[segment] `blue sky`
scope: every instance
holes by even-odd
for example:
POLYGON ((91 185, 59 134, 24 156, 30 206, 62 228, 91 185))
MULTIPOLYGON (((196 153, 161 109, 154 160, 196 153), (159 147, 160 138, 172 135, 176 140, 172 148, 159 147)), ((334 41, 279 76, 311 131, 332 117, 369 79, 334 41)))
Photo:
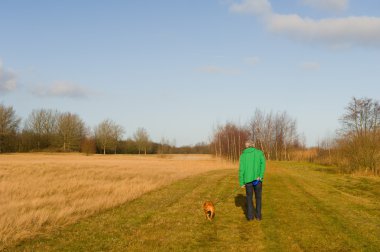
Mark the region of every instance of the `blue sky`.
POLYGON ((0 103, 14 108, 18 116, 26 119, 33 109, 45 108, 76 113, 92 128, 105 119, 110 119, 126 128, 125 138, 132 136, 138 127, 145 127, 153 140, 159 142, 163 136, 179 145, 192 144, 208 140, 217 124, 232 121, 242 125, 249 121, 257 108, 267 112, 286 112, 297 121, 298 131, 306 137, 306 142, 310 147, 327 136, 331 136, 339 126, 339 118, 352 97, 368 97, 380 101, 380 2, 365 0, 293 0, 285 1, 263 0, 173 0, 79 1, 5 0, 0 2, 0 103))

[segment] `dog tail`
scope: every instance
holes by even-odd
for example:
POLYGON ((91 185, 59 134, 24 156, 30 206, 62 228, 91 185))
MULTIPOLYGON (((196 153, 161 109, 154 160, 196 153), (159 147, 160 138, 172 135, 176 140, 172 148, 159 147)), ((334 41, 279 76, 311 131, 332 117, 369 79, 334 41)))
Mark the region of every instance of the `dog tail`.
POLYGON ((215 214, 214 212, 209 210, 208 212, 207 210, 207 217, 210 221, 211 220, 214 218, 215 214))
POLYGON ((210 211, 211 210, 207 211, 207 218, 210 219, 211 219, 212 212, 210 211))

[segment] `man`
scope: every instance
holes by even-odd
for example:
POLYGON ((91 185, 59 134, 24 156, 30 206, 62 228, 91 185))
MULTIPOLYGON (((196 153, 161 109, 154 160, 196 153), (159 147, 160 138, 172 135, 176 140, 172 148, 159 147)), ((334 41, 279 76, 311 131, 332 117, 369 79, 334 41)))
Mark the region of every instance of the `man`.
POLYGON ((265 167, 266 163, 264 155, 262 151, 254 148, 254 142, 249 140, 245 144, 246 148, 243 152, 240 157, 239 174, 239 182, 241 187, 246 189, 247 215, 248 221, 253 220, 254 216, 253 213, 254 209, 253 204, 253 191, 255 192, 256 206, 256 218, 260 221, 262 217, 261 214, 262 188, 262 183, 264 175, 265 167))

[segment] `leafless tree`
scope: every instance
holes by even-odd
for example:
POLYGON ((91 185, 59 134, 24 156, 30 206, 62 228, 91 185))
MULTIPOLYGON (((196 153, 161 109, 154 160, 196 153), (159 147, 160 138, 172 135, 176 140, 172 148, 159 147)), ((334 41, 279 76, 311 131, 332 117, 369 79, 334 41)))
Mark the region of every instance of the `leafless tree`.
POLYGON ((335 164, 333 165, 338 165, 337 159, 336 152, 338 141, 339 140, 330 135, 323 138, 322 140, 318 141, 316 149, 317 153, 316 160, 319 163, 326 165, 330 165, 335 164))
POLYGON ((344 162, 351 172, 352 171, 363 169, 367 171, 370 171, 375 174, 380 173, 379 169, 380 159, 380 136, 379 132, 380 120, 380 106, 378 101, 375 101, 369 98, 361 98, 359 99, 354 97, 349 103, 344 114, 340 120, 342 125, 340 132, 341 137, 339 141, 340 150, 342 155, 342 158, 348 160, 344 162))
POLYGON ((259 110, 256 110, 253 117, 249 123, 248 126, 250 132, 250 136, 255 143, 257 147, 263 151, 267 159, 272 159, 281 160, 283 159, 290 160, 290 153, 295 147, 299 145, 299 139, 296 126, 296 120, 291 118, 286 112, 278 113, 274 116, 272 112, 267 114, 259 110))
POLYGON ((254 115, 249 124, 250 135, 252 139, 256 144, 256 146, 262 150, 268 159, 270 159, 273 145, 275 124, 272 112, 266 115, 260 110, 256 109, 254 115))
POLYGON ((278 113, 275 120, 276 130, 276 159, 283 160, 283 159, 288 160, 289 158, 289 149, 293 146, 296 141, 298 141, 298 138, 296 130, 296 121, 291 118, 286 112, 282 112, 284 113, 278 113))
POLYGON ((4 105, 0 104, 0 153, 7 151, 6 144, 12 142, 12 137, 15 138, 16 133, 19 127, 19 126, 21 119, 17 117, 13 108, 14 107, 7 107, 4 105))
POLYGON ((103 154, 106 154, 106 149, 108 149, 111 144, 112 140, 112 126, 114 123, 114 122, 108 119, 103 121, 95 128, 95 137, 96 141, 103 151, 103 154))
POLYGON ((103 121, 95 128, 95 138, 98 145, 103 150, 103 154, 106 154, 106 150, 111 149, 113 149, 114 153, 116 154, 118 142, 119 142, 121 138, 124 133, 124 128, 113 121, 108 119, 107 119, 103 121))
POLYGON ((164 137, 162 137, 160 141, 160 145, 159 150, 158 150, 161 155, 169 154, 172 147, 170 144, 170 143, 169 139, 168 139, 164 137))
POLYGON ((71 112, 67 112, 59 115, 57 124, 58 132, 58 139, 60 146, 62 146, 63 151, 79 150, 82 139, 85 137, 85 125, 78 115, 70 113, 71 112))
POLYGON ((363 98, 359 99, 354 97, 352 99, 346 108, 346 112, 341 119, 342 127, 341 132, 344 134, 353 135, 358 137, 365 136, 369 134, 373 135, 377 133, 380 125, 380 106, 378 101, 375 101, 369 98, 363 98))
POLYGON ((116 154, 117 152, 117 148, 118 144, 122 137, 125 132, 124 128, 120 125, 118 125, 115 123, 114 122, 111 126, 111 145, 112 145, 114 149, 114 153, 116 154))
POLYGON ((244 148, 244 142, 249 138, 249 133, 247 129, 243 127, 240 127, 231 122, 227 122, 225 126, 218 126, 214 133, 211 143, 212 149, 217 156, 225 158, 232 161, 238 161, 241 153, 244 148))
POLYGON ((138 128, 134 134, 133 137, 138 147, 139 153, 140 154, 141 154, 141 150, 144 150, 145 156, 147 153, 147 149, 149 145, 150 141, 149 139, 149 135, 145 128, 138 128))
POLYGON ((38 110, 33 110, 26 120, 25 125, 23 129, 33 134, 35 141, 37 145, 37 149, 49 147, 53 144, 53 138, 57 135, 58 131, 58 126, 57 128, 59 115, 57 111, 42 109, 38 110))

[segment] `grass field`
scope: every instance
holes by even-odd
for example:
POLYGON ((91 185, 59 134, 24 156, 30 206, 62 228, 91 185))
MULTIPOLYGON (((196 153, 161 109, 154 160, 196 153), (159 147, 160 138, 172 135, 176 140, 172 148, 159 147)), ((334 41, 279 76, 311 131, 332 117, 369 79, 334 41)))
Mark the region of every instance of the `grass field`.
POLYGON ((208 155, 188 155, 162 156, 100 155, 86 156, 78 154, 13 154, 11 155, 0 155, 0 250, 21 240, 43 233, 48 233, 55 229, 75 222, 80 219, 121 204, 139 197, 143 194, 189 176, 193 176, 208 171, 232 166, 208 155))
POLYGON ((124 204, 97 213, 49 233, 26 240, 12 247, 8 247, 5 251, 169 251, 218 251, 222 250, 243 251, 380 251, 380 179, 375 177, 365 177, 336 174, 332 169, 309 164, 281 162, 269 162, 263 187, 263 221, 247 222, 244 215, 245 203, 245 191, 237 187, 237 169, 214 170, 203 174, 188 177, 145 194, 124 204), (216 201, 216 216, 213 222, 207 222, 201 208, 203 201, 209 199, 216 201))

